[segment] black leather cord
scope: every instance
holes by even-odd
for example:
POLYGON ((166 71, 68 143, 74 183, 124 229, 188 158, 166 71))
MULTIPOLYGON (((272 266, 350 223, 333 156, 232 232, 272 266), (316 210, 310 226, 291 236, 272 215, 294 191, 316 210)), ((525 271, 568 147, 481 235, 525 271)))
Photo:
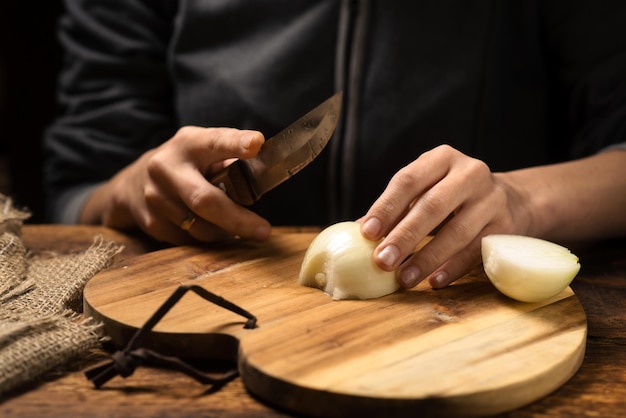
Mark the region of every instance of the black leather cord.
POLYGON ((182 297, 187 291, 192 291, 207 300, 247 318, 244 328, 249 329, 256 328, 257 319, 253 314, 197 285, 181 285, 172 294, 135 334, 124 349, 116 351, 112 356, 111 360, 105 364, 95 367, 85 372, 87 379, 91 381, 95 387, 99 388, 111 379, 118 375, 125 378, 133 374, 136 368, 147 362, 164 365, 182 372, 193 378, 201 383, 215 386, 222 385, 238 376, 238 370, 235 368, 226 372, 220 377, 216 378, 200 371, 177 357, 161 355, 156 351, 140 347, 142 337, 148 333, 182 297))

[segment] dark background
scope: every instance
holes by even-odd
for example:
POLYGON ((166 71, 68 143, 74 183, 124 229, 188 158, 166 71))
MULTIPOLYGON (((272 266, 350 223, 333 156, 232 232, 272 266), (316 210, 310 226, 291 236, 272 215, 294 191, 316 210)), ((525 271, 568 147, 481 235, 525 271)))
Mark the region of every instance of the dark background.
POLYGON ((56 114, 55 93, 56 79, 60 63, 60 51, 55 30, 58 18, 62 10, 61 0, 39 0, 35 1, 13 0, 1 0, 0 5, 0 192, 11 197, 18 206, 28 208, 33 215, 26 223, 40 223, 44 221, 43 205, 41 140, 44 130, 56 114))

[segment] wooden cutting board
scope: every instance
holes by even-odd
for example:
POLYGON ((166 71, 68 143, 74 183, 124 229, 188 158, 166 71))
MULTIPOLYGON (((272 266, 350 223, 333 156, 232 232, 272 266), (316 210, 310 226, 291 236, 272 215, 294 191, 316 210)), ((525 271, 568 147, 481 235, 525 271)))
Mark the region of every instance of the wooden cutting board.
POLYGON ((84 292, 85 313, 103 322, 108 335, 122 347, 180 284, 196 284, 248 310, 258 318, 257 329, 243 329, 244 318, 188 292, 151 332, 150 347, 166 355, 237 360, 242 380, 251 393, 270 404, 300 414, 319 417, 368 416, 450 416, 481 416, 508 411, 532 402, 557 389, 577 371, 584 357, 587 329, 585 312, 570 288, 544 303, 519 303, 500 294, 481 272, 462 278, 446 289, 434 291, 427 284, 372 300, 333 300, 320 290, 297 285, 297 278, 304 253, 315 234, 276 234, 269 243, 258 244, 239 242, 220 247, 179 247, 149 253, 99 273, 87 285, 84 292))

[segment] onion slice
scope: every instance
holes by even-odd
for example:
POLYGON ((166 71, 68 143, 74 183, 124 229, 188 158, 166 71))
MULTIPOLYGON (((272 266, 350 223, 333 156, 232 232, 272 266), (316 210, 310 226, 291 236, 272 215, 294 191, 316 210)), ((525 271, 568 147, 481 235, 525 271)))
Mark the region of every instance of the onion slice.
POLYGON ((568 286, 580 270, 579 258, 568 249, 555 243, 532 237, 517 235, 496 234, 483 237, 481 243, 481 250, 484 270, 489 279, 498 290, 509 297, 522 302, 539 302, 550 298, 558 294, 568 286))

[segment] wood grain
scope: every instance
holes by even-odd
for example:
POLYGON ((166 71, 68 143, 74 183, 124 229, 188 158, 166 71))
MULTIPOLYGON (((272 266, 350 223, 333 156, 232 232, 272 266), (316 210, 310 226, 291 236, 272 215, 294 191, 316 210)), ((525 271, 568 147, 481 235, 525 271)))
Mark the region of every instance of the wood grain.
MULTIPOLYGON (((151 368, 139 368, 129 379, 115 378, 98 391, 86 380, 83 371, 104 359, 104 353, 93 353, 97 355, 77 359, 71 366, 50 374, 31 386, 1 400, 0 416, 15 417, 105 417, 130 416, 138 418, 155 416, 184 418, 191 417, 281 418, 292 415, 259 401, 245 388, 241 379, 236 379, 217 391, 210 390, 177 371, 151 368)), ((574 252, 580 256, 583 268, 571 285, 587 314, 588 326, 587 347, 583 363, 577 373, 561 387, 547 396, 521 408, 497 415, 498 418, 583 417, 622 418, 626 412, 626 336, 624 330, 626 311, 623 304, 626 299, 626 240, 600 242, 574 252)), ((68 251, 83 251, 98 233, 115 234, 120 243, 150 241, 145 237, 128 235, 97 226, 53 225, 27 225, 23 228, 26 247, 57 251, 61 247, 68 251)), ((284 232, 310 232, 316 228, 290 227, 284 232)), ((127 246, 122 256, 129 258, 133 256, 127 246)))
POLYGON ((298 413, 324 417, 360 413, 370 416, 413 416, 416 409, 430 416, 477 416, 509 411, 535 401, 557 389, 578 370, 584 356, 587 329, 585 313, 576 296, 569 288, 548 302, 533 304, 515 302, 499 294, 482 274, 470 275, 444 290, 434 291, 424 286, 368 301, 333 301, 319 290, 298 286, 296 281, 303 254, 314 234, 276 235, 269 244, 236 243, 225 248, 181 247, 154 252, 120 264, 96 276, 85 288, 85 312, 105 322, 106 332, 119 344, 124 344, 180 283, 192 283, 200 285, 254 313, 259 318, 259 329, 243 330, 243 319, 194 295, 185 296, 155 329, 149 344, 166 354, 238 360, 244 386, 270 404, 298 413))

